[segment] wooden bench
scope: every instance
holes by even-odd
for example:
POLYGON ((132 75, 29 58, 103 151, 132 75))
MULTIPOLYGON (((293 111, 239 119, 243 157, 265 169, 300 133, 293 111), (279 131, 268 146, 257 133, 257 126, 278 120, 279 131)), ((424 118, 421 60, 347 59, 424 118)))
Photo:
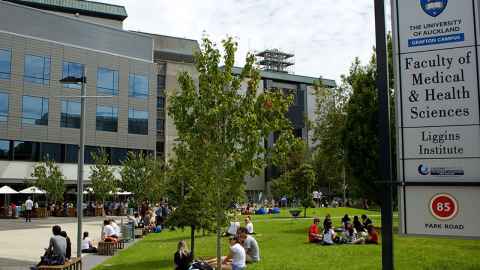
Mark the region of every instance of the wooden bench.
POLYGON ((80 257, 74 257, 67 261, 62 265, 42 265, 38 267, 38 270, 49 270, 54 269, 59 270, 57 269, 64 270, 82 270, 82 262, 80 257))
POLYGON ((105 255, 112 256, 114 255, 115 245, 117 245, 113 242, 107 242, 101 241, 98 243, 97 254, 100 255, 105 255))
POLYGON ((115 243, 115 248, 118 249, 123 249, 124 247, 125 240, 123 239, 119 239, 118 242, 115 243))

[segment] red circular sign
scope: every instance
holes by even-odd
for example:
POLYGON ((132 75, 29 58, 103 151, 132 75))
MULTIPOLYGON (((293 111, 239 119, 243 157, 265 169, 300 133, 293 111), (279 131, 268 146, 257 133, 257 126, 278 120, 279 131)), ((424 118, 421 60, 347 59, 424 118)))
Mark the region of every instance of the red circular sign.
POLYGON ((449 194, 444 193, 442 194, 438 194, 433 197, 430 201, 430 211, 433 216, 437 219, 442 220, 449 220, 455 217, 458 211, 458 205, 457 201, 454 197, 449 194))

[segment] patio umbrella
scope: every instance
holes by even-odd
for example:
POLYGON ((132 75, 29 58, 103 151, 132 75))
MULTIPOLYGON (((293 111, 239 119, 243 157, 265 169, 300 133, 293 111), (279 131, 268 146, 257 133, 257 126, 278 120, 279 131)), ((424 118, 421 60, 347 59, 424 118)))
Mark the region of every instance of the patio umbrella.
POLYGON ((0 188, 0 194, 4 194, 5 195, 5 199, 4 204, 6 207, 7 203, 7 199, 6 201, 7 195, 11 194, 15 194, 19 193, 10 187, 8 186, 4 186, 0 188))
POLYGON ((19 192, 19 193, 24 194, 46 194, 46 191, 43 190, 37 187, 33 186, 32 187, 26 188, 20 191, 19 192))

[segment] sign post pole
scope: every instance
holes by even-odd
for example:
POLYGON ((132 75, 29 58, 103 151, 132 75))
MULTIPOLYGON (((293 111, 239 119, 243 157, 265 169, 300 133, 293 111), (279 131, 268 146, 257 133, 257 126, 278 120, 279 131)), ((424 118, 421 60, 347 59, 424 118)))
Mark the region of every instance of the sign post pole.
POLYGON ((379 167, 383 191, 381 212, 382 228, 382 270, 394 270, 393 247, 392 210, 393 191, 392 193, 392 172, 391 163, 390 140, 390 117, 389 94, 388 71, 388 63, 385 20, 385 11, 384 0, 375 0, 375 17, 376 49, 377 73, 376 83, 378 93, 379 113, 378 117, 379 121, 379 167))

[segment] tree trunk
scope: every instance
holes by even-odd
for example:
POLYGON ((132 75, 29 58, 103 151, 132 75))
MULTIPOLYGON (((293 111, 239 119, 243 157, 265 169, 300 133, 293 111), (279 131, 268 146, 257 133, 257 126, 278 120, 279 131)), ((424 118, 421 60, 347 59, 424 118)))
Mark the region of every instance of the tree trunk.
POLYGON ((307 211, 307 207, 304 207, 304 218, 306 218, 307 211))
POLYGON ((191 225, 191 257, 194 258, 195 242, 195 225, 191 225))
POLYGON ((217 226, 216 230, 217 232, 216 239, 217 251, 216 249, 217 261, 217 270, 221 270, 222 263, 221 260, 221 227, 220 227, 217 222, 217 226))

